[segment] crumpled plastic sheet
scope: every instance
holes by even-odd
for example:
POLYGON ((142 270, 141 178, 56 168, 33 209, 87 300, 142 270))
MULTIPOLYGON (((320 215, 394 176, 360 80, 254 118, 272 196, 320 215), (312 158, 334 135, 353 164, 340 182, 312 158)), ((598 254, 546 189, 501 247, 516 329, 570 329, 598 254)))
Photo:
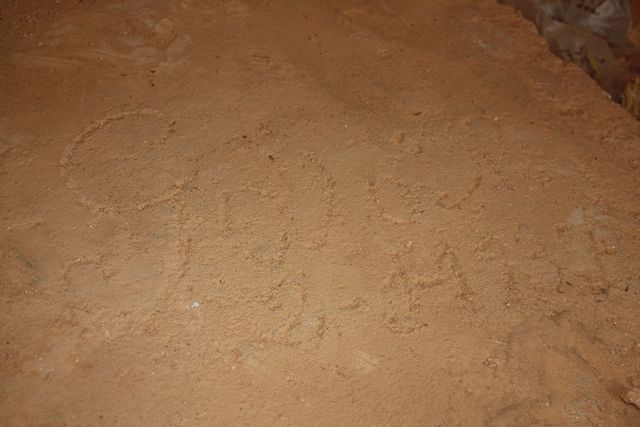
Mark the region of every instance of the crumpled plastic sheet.
POLYGON ((546 39, 552 52, 565 60, 575 63, 596 80, 602 89, 606 91, 613 100, 621 104, 640 119, 640 81, 633 65, 640 56, 640 49, 629 42, 629 35, 633 26, 633 19, 629 0, 497 0, 501 3, 511 5, 517 9, 528 19, 533 22, 542 36, 546 39))

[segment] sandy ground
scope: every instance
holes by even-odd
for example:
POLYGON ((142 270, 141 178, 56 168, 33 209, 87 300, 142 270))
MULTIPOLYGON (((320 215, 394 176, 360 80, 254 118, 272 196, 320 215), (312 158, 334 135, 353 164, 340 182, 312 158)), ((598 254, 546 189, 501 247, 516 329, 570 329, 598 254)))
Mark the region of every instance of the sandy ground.
POLYGON ((0 425, 10 426, 403 425, 452 426, 640 426, 640 410, 632 403, 640 382, 640 126, 576 67, 559 62, 525 19, 491 0, 311 1, 4 1, 0 18, 0 425))

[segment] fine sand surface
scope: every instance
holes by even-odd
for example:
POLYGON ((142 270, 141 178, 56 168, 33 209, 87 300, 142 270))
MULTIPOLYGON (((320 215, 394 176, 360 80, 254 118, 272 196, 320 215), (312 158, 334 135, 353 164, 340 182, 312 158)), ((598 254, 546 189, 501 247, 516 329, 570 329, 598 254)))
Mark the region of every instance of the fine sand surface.
POLYGON ((640 426, 640 358, 640 125, 577 68, 554 57, 528 21, 492 0, 252 1, 4 0, 0 20, 0 426, 212 426, 216 425, 625 426, 640 426))

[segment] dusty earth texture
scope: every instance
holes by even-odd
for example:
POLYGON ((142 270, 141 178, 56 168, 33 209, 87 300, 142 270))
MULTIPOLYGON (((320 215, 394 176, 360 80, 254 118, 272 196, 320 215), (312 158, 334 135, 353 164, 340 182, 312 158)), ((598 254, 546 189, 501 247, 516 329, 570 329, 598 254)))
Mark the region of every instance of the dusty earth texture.
POLYGON ((532 25, 511 9, 491 0, 311 1, 3 1, 0 25, 0 425, 10 426, 405 425, 452 426, 640 426, 640 125, 580 70, 552 56, 532 25))

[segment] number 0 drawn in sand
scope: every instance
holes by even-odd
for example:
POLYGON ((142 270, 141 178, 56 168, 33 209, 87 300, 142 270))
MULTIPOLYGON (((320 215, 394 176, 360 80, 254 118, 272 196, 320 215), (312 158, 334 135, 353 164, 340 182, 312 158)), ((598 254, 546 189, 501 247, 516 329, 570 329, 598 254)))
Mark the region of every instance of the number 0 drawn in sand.
POLYGON ((75 138, 64 154, 59 164, 67 186, 75 194, 82 205, 101 211, 122 211, 145 208, 172 199, 182 190, 187 174, 185 156, 171 136, 172 123, 162 112, 149 109, 137 110, 110 114, 94 122, 75 138))

